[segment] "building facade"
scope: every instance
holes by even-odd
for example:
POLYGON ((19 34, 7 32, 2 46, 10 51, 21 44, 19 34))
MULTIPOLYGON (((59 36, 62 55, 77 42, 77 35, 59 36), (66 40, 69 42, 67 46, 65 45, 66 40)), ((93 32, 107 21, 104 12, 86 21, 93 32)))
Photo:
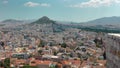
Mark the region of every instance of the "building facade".
POLYGON ((107 65, 106 63, 107 68, 120 68, 120 34, 114 34, 110 33, 112 34, 108 34, 106 41, 106 53, 107 61, 107 65))

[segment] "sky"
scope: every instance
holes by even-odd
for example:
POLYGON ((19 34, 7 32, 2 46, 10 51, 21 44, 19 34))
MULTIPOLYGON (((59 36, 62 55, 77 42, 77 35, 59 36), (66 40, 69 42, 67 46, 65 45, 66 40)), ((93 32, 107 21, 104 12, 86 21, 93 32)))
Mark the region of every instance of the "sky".
POLYGON ((17 19, 22 20, 37 19, 41 18, 43 16, 47 16, 52 19, 55 20, 59 21, 63 21, 80 22, 85 22, 91 20, 97 19, 98 18, 107 17, 116 16, 120 16, 120 0, 0 0, 0 21, 8 19, 17 19))

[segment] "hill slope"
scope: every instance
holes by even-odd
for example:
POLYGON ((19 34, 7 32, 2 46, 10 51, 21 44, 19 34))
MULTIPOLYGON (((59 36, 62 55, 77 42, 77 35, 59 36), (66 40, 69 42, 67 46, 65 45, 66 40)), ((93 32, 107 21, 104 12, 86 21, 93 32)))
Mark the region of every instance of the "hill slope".
POLYGON ((120 25, 120 17, 103 17, 105 18, 101 18, 94 20, 83 23, 83 25, 120 25))
POLYGON ((50 20, 47 16, 43 16, 43 17, 34 22, 30 23, 33 24, 54 24, 56 22, 52 20, 50 20))

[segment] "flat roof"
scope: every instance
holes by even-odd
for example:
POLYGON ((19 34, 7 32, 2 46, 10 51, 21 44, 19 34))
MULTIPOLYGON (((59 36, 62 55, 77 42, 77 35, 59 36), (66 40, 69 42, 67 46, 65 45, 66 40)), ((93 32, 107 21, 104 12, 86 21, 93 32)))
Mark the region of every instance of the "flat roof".
POLYGON ((120 37, 120 33, 108 33, 108 35, 117 36, 115 37, 120 37))

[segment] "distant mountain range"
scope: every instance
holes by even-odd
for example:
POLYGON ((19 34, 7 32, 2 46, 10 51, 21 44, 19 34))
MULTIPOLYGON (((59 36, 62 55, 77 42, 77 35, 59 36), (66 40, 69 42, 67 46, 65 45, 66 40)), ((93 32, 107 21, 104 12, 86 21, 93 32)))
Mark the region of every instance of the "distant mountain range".
POLYGON ((101 18, 94 20, 82 23, 84 25, 93 25, 91 26, 96 25, 120 25, 120 17, 114 17, 116 16, 112 17, 107 17, 101 18))
MULTIPOLYGON (((37 20, 23 20, 9 19, 5 20, 0 22, 1 23, 30 23, 34 24, 34 23, 38 24, 42 24, 47 23, 45 24, 50 23, 57 23, 61 24, 59 23, 64 24, 71 24, 71 23, 72 22, 67 22, 67 23, 63 21, 54 21, 50 19, 46 16, 43 16, 43 17, 37 20)), ((120 17, 114 16, 112 17, 105 17, 93 20, 86 22, 80 22, 80 24, 87 25, 116 25, 120 24, 120 17)), ((73 23, 72 24, 77 24, 75 22, 73 23)))
POLYGON ((26 23, 30 23, 36 20, 20 20, 12 19, 8 19, 6 20, 0 22, 0 23, 5 24, 10 24, 8 23, 12 24, 13 22, 13 24, 17 23, 22 24, 26 23))
POLYGON ((120 17, 114 17, 116 16, 112 17, 107 17, 101 18, 94 20, 93 20, 86 22, 79 23, 71 22, 57 21, 52 20, 46 16, 44 16, 42 17, 37 20, 19 20, 11 19, 5 20, 1 22, 0 21, 0 26, 3 27, 15 27, 21 25, 21 26, 25 26, 26 28, 29 27, 27 28, 31 27, 31 29, 35 27, 35 29, 41 28, 40 29, 44 31, 45 31, 45 32, 49 30, 49 31, 58 32, 64 31, 66 28, 76 28, 88 30, 97 30, 95 29, 100 30, 98 29, 102 30, 102 31, 107 29, 108 30, 117 30, 117 33, 120 28, 120 17))
POLYGON ((45 27, 39 26, 43 28, 39 28, 42 30, 46 32, 49 30, 49 31, 58 32, 64 31, 66 28, 77 28, 85 30, 101 31, 106 32, 119 32, 119 30, 120 26, 119 28, 120 21, 120 17, 106 17, 94 20, 82 23, 71 23, 71 22, 66 24, 60 23, 56 21, 50 19, 46 16, 43 16, 43 17, 29 24, 32 24, 29 26, 33 27, 35 25, 42 25, 45 27), (116 30, 118 31, 113 31, 116 30), (47 25, 44 25, 45 24, 47 25), (118 26, 115 26, 116 25, 118 26))
POLYGON ((2 23, 19 23, 24 22, 24 21, 12 19, 10 19, 2 21, 2 23))
POLYGON ((27 24, 32 22, 36 20, 22 20, 10 19, 6 19, 8 20, 1 21, 0 24, 1 27, 15 27, 19 25, 27 24))
POLYGON ((79 25, 77 26, 81 25, 86 26, 90 26, 103 25, 101 26, 110 25, 114 25, 119 27, 120 25, 120 17, 115 16, 111 17, 105 17, 93 20, 86 22, 77 23, 73 22, 74 23, 68 22, 67 23, 63 21, 55 21, 50 19, 46 16, 44 16, 42 17, 37 20, 22 20, 8 19, 0 22, 1 25, 1 23, 4 24, 30 24, 28 23, 35 24, 56 24, 67 25, 71 25, 72 23, 73 27, 75 25, 79 25))

